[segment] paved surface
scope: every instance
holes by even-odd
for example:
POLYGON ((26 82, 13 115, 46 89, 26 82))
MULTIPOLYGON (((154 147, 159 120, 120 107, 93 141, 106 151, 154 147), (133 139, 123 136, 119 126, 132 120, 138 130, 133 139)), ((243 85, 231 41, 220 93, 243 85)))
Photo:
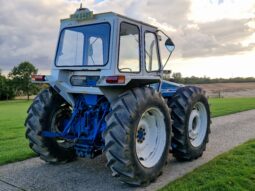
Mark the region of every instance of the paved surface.
POLYGON ((106 160, 104 156, 98 158, 94 160, 82 159, 72 163, 60 165, 49 165, 37 158, 31 159, 25 161, 7 165, 0 167, 0 191, 5 190, 11 191, 30 190, 42 191, 45 190, 63 191, 76 190, 76 191, 83 190, 90 191, 95 190, 99 191, 122 190, 155 190, 162 187, 169 182, 191 171, 195 168, 205 163, 221 153, 226 151, 252 138, 255 138, 255 110, 248 111, 223 117, 213 118, 212 131, 207 149, 202 158, 192 162, 181 163, 176 161, 170 156, 168 165, 165 167, 163 175, 159 177, 156 182, 145 188, 133 188, 121 183, 115 178, 111 177, 111 173, 109 169, 105 167, 106 160))

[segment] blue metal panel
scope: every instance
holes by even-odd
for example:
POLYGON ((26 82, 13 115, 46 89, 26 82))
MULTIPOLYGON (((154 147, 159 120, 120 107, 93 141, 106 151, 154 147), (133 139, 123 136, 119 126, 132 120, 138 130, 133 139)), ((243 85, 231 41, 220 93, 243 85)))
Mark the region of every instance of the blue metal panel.
POLYGON ((72 115, 70 119, 68 119, 64 129, 62 133, 48 132, 46 131, 42 132, 42 136, 50 138, 60 138, 71 141, 75 142, 75 147, 77 155, 81 157, 88 157, 92 158, 101 152, 104 146, 104 141, 102 137, 102 133, 106 128, 105 116, 109 113, 110 109, 110 105, 104 96, 92 95, 79 95, 76 99, 75 107, 74 107, 72 115))
POLYGON ((181 87, 182 87, 184 86, 176 83, 163 80, 161 85, 160 92, 161 92, 163 97, 169 97, 173 96, 176 91, 181 87))

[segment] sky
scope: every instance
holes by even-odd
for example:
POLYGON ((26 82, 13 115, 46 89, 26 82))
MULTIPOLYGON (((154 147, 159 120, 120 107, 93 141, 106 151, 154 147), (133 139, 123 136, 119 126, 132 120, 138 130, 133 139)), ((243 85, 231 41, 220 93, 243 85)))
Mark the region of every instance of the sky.
MULTIPOLYGON (((171 37, 175 44, 176 48, 169 63, 166 68, 170 69, 174 72, 180 72, 185 76, 207 76, 212 78, 219 77, 227 78, 232 77, 255 77, 255 0, 249 0, 154 0, 85 0, 83 4, 96 13, 111 11, 119 13, 157 26, 162 29, 171 37)), ((65 18, 72 14, 79 5, 76 0, 11 0, 13 1, 0 0, 0 68, 5 75, 15 66, 21 62, 27 60, 31 62, 39 69, 39 73, 45 74, 49 74, 55 51, 61 18, 65 18)))

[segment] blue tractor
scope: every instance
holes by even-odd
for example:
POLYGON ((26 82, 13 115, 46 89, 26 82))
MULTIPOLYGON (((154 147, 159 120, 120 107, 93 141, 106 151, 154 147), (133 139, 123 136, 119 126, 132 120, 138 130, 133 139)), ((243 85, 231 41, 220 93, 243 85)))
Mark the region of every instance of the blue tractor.
POLYGON ((198 87, 186 86, 163 80, 164 67, 161 44, 170 53, 167 62, 174 49, 174 44, 170 38, 156 27, 112 12, 96 14, 89 10, 81 7, 73 14, 69 18, 61 20, 60 32, 54 62, 49 76, 39 75, 32 76, 34 83, 49 83, 49 88, 42 91, 34 100, 28 111, 28 115, 25 122, 27 139, 32 150, 39 155, 42 160, 51 163, 60 163, 72 161, 78 157, 84 157, 93 158, 104 153, 108 161, 107 165, 115 176, 125 183, 138 186, 146 185, 153 181, 161 174, 163 167, 166 163, 168 155, 171 150, 175 159, 183 161, 196 159, 202 155, 208 141, 208 135, 210 131, 210 114, 208 102, 204 91, 198 87))

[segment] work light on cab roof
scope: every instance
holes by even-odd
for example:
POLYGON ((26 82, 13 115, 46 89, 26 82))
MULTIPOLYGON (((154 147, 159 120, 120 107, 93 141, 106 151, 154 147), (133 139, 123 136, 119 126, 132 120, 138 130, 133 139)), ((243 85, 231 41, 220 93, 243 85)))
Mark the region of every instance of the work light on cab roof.
POLYGON ((66 19, 67 20, 72 20, 81 21, 86 20, 93 19, 93 11, 91 11, 87 8, 83 8, 82 5, 82 3, 80 7, 80 8, 75 11, 75 13, 70 15, 70 18, 66 19))

